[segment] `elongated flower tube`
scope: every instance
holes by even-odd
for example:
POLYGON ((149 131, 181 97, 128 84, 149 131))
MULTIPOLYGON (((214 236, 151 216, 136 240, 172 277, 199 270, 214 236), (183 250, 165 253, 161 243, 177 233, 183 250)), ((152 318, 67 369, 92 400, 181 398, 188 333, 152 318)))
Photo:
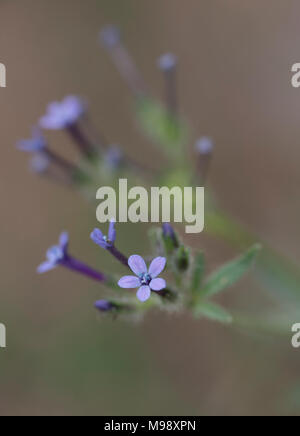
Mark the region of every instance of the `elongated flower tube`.
POLYGON ((141 75, 136 66, 128 51, 123 44, 121 38, 120 32, 118 28, 114 26, 111 25, 104 27, 100 34, 100 40, 103 45, 111 56, 112 60, 120 74, 123 78, 134 95, 138 97, 143 97, 147 95, 146 87, 141 75))
POLYGON ((46 261, 39 265, 36 271, 40 274, 47 272, 59 266, 65 267, 71 270, 86 276, 91 279, 102 282, 106 282, 106 276, 100 272, 93 269, 80 261, 69 255, 68 251, 69 239, 68 233, 63 232, 60 236, 58 245, 53 246, 49 248, 46 254, 46 261))

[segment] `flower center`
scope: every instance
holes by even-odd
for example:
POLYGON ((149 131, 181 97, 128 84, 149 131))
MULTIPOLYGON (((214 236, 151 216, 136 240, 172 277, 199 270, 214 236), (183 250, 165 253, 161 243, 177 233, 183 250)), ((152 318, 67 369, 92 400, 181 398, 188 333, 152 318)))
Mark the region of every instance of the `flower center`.
POLYGON ((147 287, 150 283, 152 279, 151 275, 147 273, 142 273, 139 278, 140 278, 141 284, 142 285, 146 285, 147 287))
POLYGON ((107 237, 109 236, 103 236, 103 239, 105 243, 109 246, 112 246, 113 245, 112 241, 107 237))
POLYGON ((64 258, 64 254, 62 249, 58 246, 54 246, 50 248, 47 253, 47 257, 49 262, 54 263, 58 262, 64 258))

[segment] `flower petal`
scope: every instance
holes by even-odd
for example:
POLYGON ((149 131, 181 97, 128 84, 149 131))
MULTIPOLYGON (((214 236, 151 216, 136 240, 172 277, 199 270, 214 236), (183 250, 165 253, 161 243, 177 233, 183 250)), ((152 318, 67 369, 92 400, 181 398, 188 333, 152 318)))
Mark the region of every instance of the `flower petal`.
POLYGON ((138 277, 132 276, 124 276, 119 280, 118 285, 122 288, 128 289, 132 289, 136 288, 140 286, 140 281, 138 277))
POLYGON ((42 274, 51 270, 54 269, 56 265, 54 263, 48 262, 47 261, 38 266, 37 271, 38 274, 42 274))
POLYGON ((153 291, 160 291, 166 288, 166 281, 164 279, 160 278, 156 278, 152 280, 149 285, 150 287, 153 291))
POLYGON ((141 302, 145 302, 146 301, 150 298, 151 292, 151 291, 149 286, 143 286, 141 287, 140 287, 137 293, 137 297, 141 302))
POLYGON ((59 245, 65 253, 68 247, 69 239, 69 234, 66 232, 62 232, 59 238, 59 245))
POLYGON ((95 243, 103 248, 106 248, 107 246, 107 245, 103 238, 103 234, 100 229, 95 228, 91 234, 90 237, 94 243, 95 243))
POLYGON ((156 257, 152 262, 149 268, 149 274, 150 274, 152 278, 156 278, 164 269, 166 265, 166 258, 162 257, 156 257))
POLYGON ((144 260, 141 256, 137 255, 133 255, 129 257, 128 264, 131 269, 135 274, 139 276, 141 274, 147 273, 147 268, 146 264, 144 260))
POLYGON ((110 222, 108 234, 108 238, 110 242, 114 243, 116 239, 115 221, 113 218, 110 222))

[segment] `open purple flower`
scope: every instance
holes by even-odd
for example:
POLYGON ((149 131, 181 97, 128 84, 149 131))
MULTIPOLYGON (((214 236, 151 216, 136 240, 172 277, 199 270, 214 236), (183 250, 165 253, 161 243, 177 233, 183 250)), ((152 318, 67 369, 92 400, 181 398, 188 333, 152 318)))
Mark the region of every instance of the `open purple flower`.
POLYGON ((105 249, 108 249, 114 246, 114 243, 116 239, 115 220, 113 219, 110 221, 108 235, 103 235, 103 234, 101 230, 97 228, 94 229, 90 236, 93 242, 105 249))
POLYGON ((66 128, 76 124, 85 112, 86 108, 84 103, 81 98, 74 96, 69 96, 60 102, 53 102, 48 105, 46 114, 40 118, 39 123, 40 127, 47 129, 54 130, 58 130, 66 128))
POLYGON ((47 260, 40 265, 37 269, 37 273, 41 274, 51 270, 58 266, 62 266, 68 269, 88 277, 89 278, 98 281, 103 282, 107 280, 107 277, 101 272, 95 270, 79 260, 75 258, 68 253, 69 238, 68 233, 64 232, 60 235, 59 244, 50 248, 47 252, 46 256, 47 260))
POLYGON ((124 276, 119 280, 118 285, 122 288, 129 289, 133 289, 139 287, 137 294, 137 298, 142 302, 147 301, 150 297, 152 291, 160 291, 166 288, 166 283, 164 279, 157 277, 164 269, 166 265, 166 258, 162 257, 158 257, 153 260, 148 271, 146 264, 144 260, 141 256, 137 255, 131 255, 127 263, 136 276, 124 276))
POLYGON ((46 256, 47 260, 40 265, 39 266, 37 270, 38 273, 41 274, 51 270, 63 262, 67 255, 67 251, 68 247, 69 239, 68 233, 64 232, 60 235, 59 242, 59 244, 48 249, 46 256))
POLYGON ((22 140, 17 143, 17 148, 22 151, 32 153, 36 153, 41 152, 46 148, 47 144, 46 140, 39 129, 38 128, 34 128, 32 132, 32 136, 30 139, 22 140))

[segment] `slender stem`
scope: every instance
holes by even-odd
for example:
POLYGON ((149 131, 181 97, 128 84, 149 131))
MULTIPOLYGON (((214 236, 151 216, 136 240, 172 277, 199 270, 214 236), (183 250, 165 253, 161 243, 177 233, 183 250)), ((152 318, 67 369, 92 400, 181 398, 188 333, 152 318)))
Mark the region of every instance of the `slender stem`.
POLYGON ((68 255, 67 256, 62 263, 63 266, 69 269, 86 276, 92 279, 97 281, 104 282, 107 280, 106 276, 102 273, 92 268, 78 260, 68 255))
POLYGON ((108 250, 113 256, 125 266, 129 268, 128 262, 128 258, 119 251, 116 247, 112 246, 113 247, 109 247, 108 250))
POLYGON ((119 72, 135 96, 144 97, 147 95, 147 90, 144 82, 133 60, 127 50, 120 41, 119 43, 113 46, 109 47, 109 52, 114 63, 119 72))
POLYGON ((82 130, 78 124, 79 123, 75 123, 67 127, 67 130, 76 144, 83 155, 89 159, 95 155, 95 149, 87 138, 82 131, 82 130))
POLYGON ((205 186, 206 184, 209 171, 212 159, 212 153, 206 153, 208 154, 204 154, 200 155, 198 162, 198 174, 201 185, 201 186, 205 186))
POLYGON ((49 157, 50 160, 61 168, 68 173, 72 175, 76 172, 78 171, 78 167, 65 159, 48 148, 45 148, 44 151, 45 155, 49 157))
POLYGON ((173 68, 165 71, 164 74, 165 78, 166 96, 166 101, 167 107, 169 112, 172 117, 177 118, 178 112, 177 90, 176 81, 176 67, 173 68))

